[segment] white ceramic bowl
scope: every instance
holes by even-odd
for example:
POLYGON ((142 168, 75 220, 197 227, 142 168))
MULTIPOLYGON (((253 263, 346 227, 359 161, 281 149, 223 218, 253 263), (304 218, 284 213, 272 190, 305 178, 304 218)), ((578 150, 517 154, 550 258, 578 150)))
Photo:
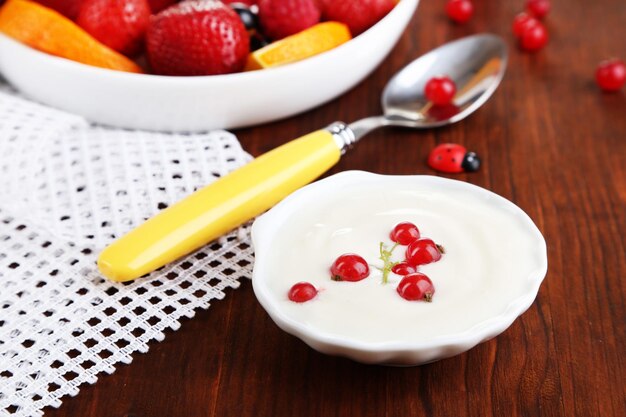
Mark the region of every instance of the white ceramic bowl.
POLYGON ((217 76, 173 77, 125 73, 92 67, 42 53, 0 35, 0 73, 14 86, 27 95, 41 102, 85 117, 96 122, 119 127, 149 130, 180 131, 198 131, 219 128, 236 128, 263 123, 300 113, 336 97, 355 85, 377 67, 394 46, 410 20, 418 4, 418 0, 401 0, 393 10, 370 29, 345 44, 323 54, 292 64, 266 70, 217 76))
MULTIPOLYGON (((312 184, 294 193, 254 222, 252 236, 256 257, 253 276, 254 292, 262 306, 280 328, 296 336, 320 352, 348 357, 360 362, 399 365, 418 365, 458 354, 501 333, 532 304, 547 270, 546 244, 541 234, 530 218, 511 202, 487 190, 464 182, 429 176, 385 176, 356 171, 338 174, 312 184), (359 283, 337 283, 330 280, 328 269, 334 258, 343 251, 345 243, 357 246, 366 239, 356 224, 376 229, 382 223, 377 237, 388 236, 389 219, 413 215, 422 218, 422 233, 448 237, 442 243, 448 250, 442 259, 427 272, 435 284, 433 303, 404 301, 395 293, 395 285, 390 288, 372 275, 359 283), (309 281, 322 290, 315 299, 301 305, 289 301, 286 294, 289 287, 297 281, 309 281), (375 311, 365 320, 358 322, 366 310, 357 310, 360 302, 367 309, 374 309, 381 299, 387 302, 382 311, 375 311), (390 328, 398 316, 410 318, 400 329, 390 328), (468 250, 473 245, 488 254, 485 260, 468 250), (345 327, 340 321, 351 315, 356 318, 345 327), (356 284, 364 285, 361 289, 373 288, 374 292, 358 292, 356 284), (412 203, 407 207, 400 197, 406 194, 412 203), (435 270, 448 271, 447 275, 430 275, 435 270), (326 227, 329 218, 339 227, 326 227), (466 224, 476 218, 483 218, 478 224, 466 224), (472 266, 478 279, 470 278, 472 266), (360 201, 372 192, 373 199, 360 201), (443 219, 443 227, 428 223, 435 223, 443 219), (489 241, 485 247, 490 249, 480 249, 484 241, 489 241), (383 327, 375 323, 380 317, 383 327), (349 334, 356 327, 363 329, 349 334), (498 237, 500 229, 506 235, 498 237)), ((359 253, 370 263, 377 250, 377 242, 372 242, 372 254, 359 253)))

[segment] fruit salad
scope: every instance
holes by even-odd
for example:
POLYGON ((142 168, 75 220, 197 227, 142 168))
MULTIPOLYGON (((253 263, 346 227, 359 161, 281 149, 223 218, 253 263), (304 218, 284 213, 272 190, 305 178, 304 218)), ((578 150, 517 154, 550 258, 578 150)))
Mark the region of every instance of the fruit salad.
POLYGON ((0 32, 40 51, 93 66, 122 71, 177 76, 214 75, 256 70, 284 65, 310 57, 337 47, 368 29, 392 10, 398 0, 348 0, 339 2, 324 0, 250 0, 233 2, 213 0, 8 0, 0 9, 0 32))

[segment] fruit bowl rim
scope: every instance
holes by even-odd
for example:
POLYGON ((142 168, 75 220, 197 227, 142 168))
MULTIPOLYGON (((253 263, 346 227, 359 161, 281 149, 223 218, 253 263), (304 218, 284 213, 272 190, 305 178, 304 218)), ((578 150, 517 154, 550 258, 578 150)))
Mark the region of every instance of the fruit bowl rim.
POLYGON ((381 26, 386 22, 395 18, 392 16, 415 9, 420 0, 400 0, 392 10, 367 30, 343 44, 329 50, 304 59, 283 65, 259 70, 234 72, 236 73, 209 75, 189 75, 183 76, 154 74, 149 72, 143 73, 136 73, 116 70, 94 66, 44 52, 16 40, 0 32, 0 41, 4 41, 23 48, 36 55, 43 56, 56 65, 70 69, 78 69, 97 76, 105 75, 115 78, 146 82, 168 82, 180 84, 204 82, 212 82, 219 83, 228 82, 239 83, 244 79, 248 81, 254 81, 257 77, 261 80, 270 73, 280 77, 282 72, 289 72, 296 68, 314 64, 319 60, 333 55, 342 53, 347 46, 371 37, 372 33, 376 33, 375 29, 381 26))

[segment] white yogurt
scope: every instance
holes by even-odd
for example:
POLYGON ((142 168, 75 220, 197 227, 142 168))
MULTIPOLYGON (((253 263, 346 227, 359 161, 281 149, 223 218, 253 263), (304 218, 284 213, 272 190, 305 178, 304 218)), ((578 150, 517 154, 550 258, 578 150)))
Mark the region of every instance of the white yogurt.
MULTIPOLYGON (((532 274, 545 255, 519 214, 501 205, 494 205, 488 197, 478 196, 465 190, 448 190, 443 194, 429 186, 406 189, 390 189, 370 186, 366 189, 357 186, 301 209, 286 219, 272 241, 267 267, 267 286, 279 309, 302 325, 313 327, 317 333, 369 343, 378 343, 402 341, 419 342, 475 330, 488 320, 503 313, 530 284, 532 274), (446 252, 440 261, 419 268, 433 280, 436 292, 431 303, 405 300, 397 294, 396 287, 401 277, 390 273, 390 283, 382 285, 382 274, 374 266, 382 266, 379 256, 379 241, 391 246, 388 234, 396 224, 405 220, 417 225, 422 235, 444 246, 446 252), (335 259, 344 252, 362 255, 370 265, 370 277, 358 282, 336 282, 331 280, 329 269, 335 259), (320 290, 316 299, 300 304, 289 301, 286 295, 291 286, 300 281, 310 282, 320 290)), ((405 246, 397 246, 392 259, 399 261, 404 259, 405 246)))

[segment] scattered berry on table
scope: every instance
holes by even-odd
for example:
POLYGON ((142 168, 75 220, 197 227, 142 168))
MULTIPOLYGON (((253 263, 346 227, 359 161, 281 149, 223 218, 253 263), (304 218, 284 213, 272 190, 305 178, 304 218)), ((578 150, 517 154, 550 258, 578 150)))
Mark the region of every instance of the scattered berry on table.
POLYGON ((123 54, 130 57, 137 55, 142 51, 144 44, 144 36, 149 23, 151 11, 147 0, 84 0, 80 8, 76 21, 78 25, 102 43, 123 54))
POLYGON ((277 40, 292 35, 319 23, 321 14, 315 0, 258 0, 259 15, 259 19, 262 32, 265 36, 273 40, 277 40))
POLYGON ((389 13, 394 7, 397 1, 395 0, 345 0, 339 1, 325 0, 318 3, 322 9, 322 15, 324 20, 343 22, 348 26, 353 37, 357 36, 368 29, 389 13))
POLYGON ((416 267, 411 265, 406 262, 400 262, 398 263, 392 267, 391 271, 395 274, 404 276, 410 274, 417 272, 417 268, 416 267))
POLYGON ((435 147, 430 153, 428 157, 427 164, 433 169, 441 172, 450 173, 472 172, 477 171, 480 167, 481 161, 477 154, 473 152, 468 152, 464 146, 452 143, 444 143, 435 147))
POLYGON ((361 256, 354 254, 345 254, 340 256, 335 260, 330 269, 331 275, 331 279, 335 281, 350 281, 352 282, 359 281, 369 276, 369 267, 366 261, 361 256))
POLYGON ((551 8, 551 4, 549 0, 526 0, 526 9, 530 14, 538 19, 541 19, 546 16, 549 12, 551 8))
POLYGON ((408 222, 401 222, 394 227, 390 234, 390 238, 392 241, 405 246, 420 238, 420 234, 419 230, 415 224, 408 222))
POLYGON ((461 24, 466 22, 470 20, 473 14, 474 10, 473 3, 469 0, 449 0, 446 4, 445 9, 446 13, 451 20, 457 23, 461 24))
POLYGON ((232 73, 240 71, 244 68, 249 52, 249 36, 240 18, 231 8, 217 0, 187 0, 168 8, 152 18, 147 31, 147 58, 154 72, 163 75, 208 75, 232 73))
POLYGON ((520 38, 526 28, 534 25, 540 22, 537 19, 530 15, 526 13, 522 12, 515 16, 513 21, 512 28, 513 33, 516 38, 520 38))
POLYGON ((413 273, 403 277, 397 287, 398 294, 403 298, 410 301, 418 301, 423 300, 431 303, 435 290, 434 285, 428 276, 420 273, 413 273))
POLYGON ((436 262, 441 259, 443 251, 442 247, 436 244, 430 239, 419 239, 409 245, 406 250, 405 256, 406 260, 410 265, 417 266, 436 262))
POLYGON ((456 87, 454 82, 448 76, 440 76, 438 77, 433 77, 426 83, 424 91, 426 98, 434 104, 442 106, 450 104, 452 101, 456 92, 456 87))
POLYGON ((289 291, 288 296, 289 300, 294 302, 301 303, 306 302, 312 299, 318 294, 318 290, 311 284, 307 282, 300 282, 293 285, 289 291))
POLYGON ((620 90, 626 82, 626 66, 622 60, 616 59, 609 59, 601 62, 597 67, 595 75, 598 86, 603 90, 608 92, 612 92, 620 90))
POLYGON ((533 25, 529 25, 525 26, 519 39, 519 43, 521 48, 526 51, 530 52, 534 52, 539 50, 543 48, 548 42, 549 38, 548 33, 545 27, 541 22, 537 22, 537 23, 533 25))

